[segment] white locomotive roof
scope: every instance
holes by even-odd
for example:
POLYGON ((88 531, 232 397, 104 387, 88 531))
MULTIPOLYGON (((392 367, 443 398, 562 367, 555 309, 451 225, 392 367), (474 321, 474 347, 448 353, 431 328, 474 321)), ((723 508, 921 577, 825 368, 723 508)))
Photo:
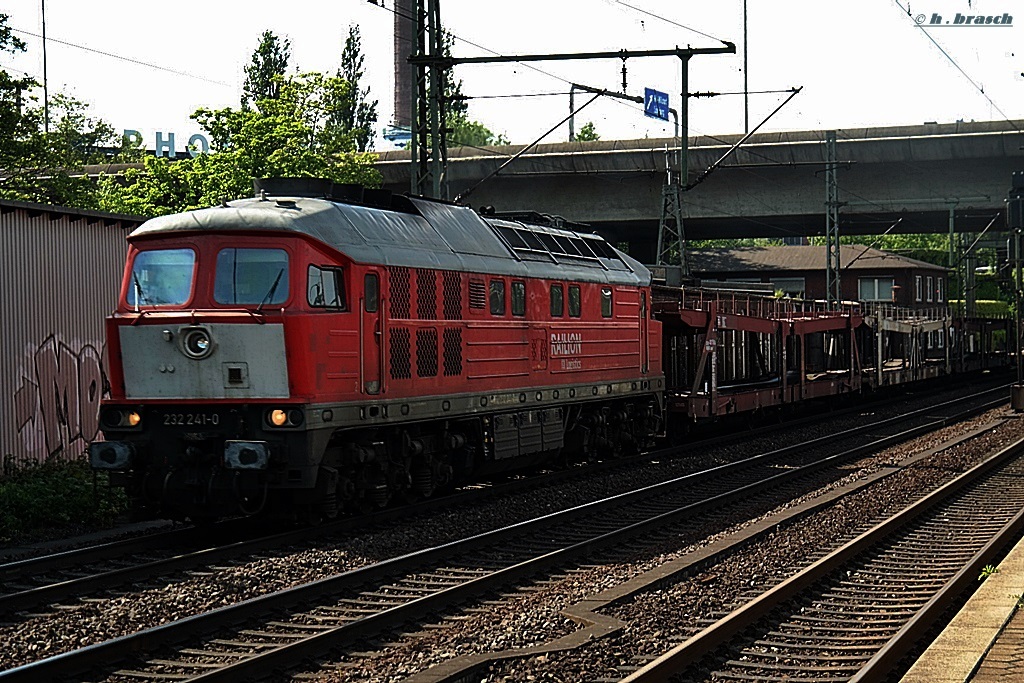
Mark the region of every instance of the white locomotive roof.
POLYGON ((409 197, 416 214, 305 197, 278 197, 271 199, 244 199, 222 206, 159 217, 147 221, 132 233, 128 239, 177 232, 259 231, 304 233, 326 244, 359 263, 409 267, 646 286, 651 283, 650 271, 636 260, 606 244, 599 236, 505 220, 484 219, 468 207, 409 197), (514 248, 494 226, 510 227, 518 231, 582 240, 594 247, 586 250, 587 256, 558 253, 554 249, 514 248))

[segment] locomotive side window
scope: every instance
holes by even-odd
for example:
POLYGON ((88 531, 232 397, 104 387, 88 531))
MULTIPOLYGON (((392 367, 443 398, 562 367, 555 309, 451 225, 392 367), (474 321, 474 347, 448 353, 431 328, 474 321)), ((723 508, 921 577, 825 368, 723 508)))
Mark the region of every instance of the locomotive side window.
POLYGON ((221 304, 252 304, 257 305, 284 303, 289 297, 288 254, 284 250, 278 249, 246 248, 226 248, 219 251, 217 256, 214 289, 214 300, 221 304))
POLYGON ((519 281, 513 281, 511 287, 511 300, 512 314, 515 316, 525 316, 526 301, 525 282, 519 281))
POLYGON ((367 273, 364 278, 364 310, 371 313, 378 311, 379 303, 379 279, 377 273, 367 273))
POLYGON ((596 258, 593 251, 588 246, 584 240, 579 238, 570 238, 570 241, 583 257, 590 258, 596 258))
POLYGON ((562 284, 552 284, 550 288, 550 312, 552 317, 562 317, 564 312, 564 294, 562 284))
POLYGON ((565 253, 563 249, 552 235, 545 233, 539 233, 539 237, 544 245, 551 253, 558 254, 563 254, 565 253))
POLYGON ((568 308, 569 316, 577 318, 581 317, 581 290, 579 285, 570 285, 568 289, 568 308))
POLYGON ((577 256, 581 255, 574 245, 570 242, 569 238, 559 235, 555 235, 554 238, 562 248, 566 255, 577 256))
POLYGON ((546 251, 546 249, 541 241, 537 236, 537 235, 529 231, 523 230, 519 230, 518 232, 528 246, 529 249, 537 251, 546 251))
POLYGON ((308 269, 307 288, 309 306, 346 310, 343 275, 343 270, 336 268, 322 268, 311 264, 308 269))
POLYGON ((612 289, 604 286, 601 290, 601 312, 603 317, 607 318, 611 318, 613 313, 613 308, 612 289))
POLYGON ((195 254, 190 248, 141 251, 135 257, 126 295, 127 303, 134 307, 141 305, 181 305, 188 301, 191 295, 195 258, 195 254))
POLYGON ((505 284, 504 280, 490 280, 490 312, 494 315, 505 315, 505 284))
POLYGON ((508 243, 513 249, 526 249, 528 247, 524 239, 519 235, 515 229, 504 226, 496 226, 496 228, 499 233, 508 243))

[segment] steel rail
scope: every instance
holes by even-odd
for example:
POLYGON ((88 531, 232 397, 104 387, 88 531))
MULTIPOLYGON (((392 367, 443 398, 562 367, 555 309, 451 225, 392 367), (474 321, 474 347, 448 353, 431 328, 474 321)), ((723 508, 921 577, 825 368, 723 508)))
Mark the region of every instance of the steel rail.
MULTIPOLYGON (((347 533, 457 505, 469 505, 488 497, 506 494, 529 488, 552 485, 581 476, 617 469, 663 457, 675 457, 693 445, 665 448, 629 458, 599 462, 582 470, 554 472, 527 480, 505 482, 484 490, 468 490, 406 506, 339 520, 316 528, 295 529, 184 553, 135 565, 77 577, 0 596, 0 616, 36 606, 94 593, 110 586, 123 586, 125 582, 145 580, 157 576, 276 547, 347 533)), ((91 562, 109 561, 149 550, 193 543, 198 539, 197 529, 187 528, 136 538, 126 539, 0 565, 0 577, 7 585, 27 576, 38 575, 68 567, 80 568, 91 562)), ((808 423, 821 418, 813 416, 731 435, 728 439, 737 441, 762 433, 771 433, 803 423, 808 423)), ((959 398, 908 413, 904 416, 921 415, 956 403, 959 398)), ((978 396, 1001 391, 1005 388, 1000 386, 973 394, 978 396)), ((242 527, 245 520, 231 520, 233 526, 242 527)), ((860 406, 848 410, 860 410, 860 406)))
POLYGON ((1020 510, 960 571, 903 626, 897 634, 891 639, 850 679, 850 683, 864 683, 883 682, 888 680, 899 663, 916 644, 933 631, 943 613, 958 604, 960 597, 969 589, 976 587, 978 582, 979 567, 984 567, 997 558, 1002 550, 1019 539, 1024 528, 1024 509, 1020 510))
MULTIPOLYGON (((995 455, 869 530, 721 619, 622 680, 622 683, 648 683, 667 680, 701 661, 711 652, 724 646, 758 620, 765 617, 782 604, 792 600, 805 590, 887 538, 912 521, 925 515, 937 505, 969 487, 981 478, 1024 453, 1024 438, 999 451, 995 455)), ((946 587, 962 589, 969 581, 971 571, 976 577, 977 567, 993 559, 1009 540, 1017 538, 1024 527, 1024 510, 1003 527, 1002 531, 975 556, 972 564, 965 567, 946 587)), ((887 680, 881 672, 884 666, 890 667, 901 654, 895 646, 877 653, 876 662, 862 681, 887 680)), ((932 618, 939 609, 948 606, 948 596, 942 599, 937 596, 927 604, 927 615, 932 618)), ((903 628, 910 635, 919 636, 923 627, 930 626, 921 617, 903 628)))
MULTIPOLYGON (((691 486, 755 465, 783 458, 795 452, 818 448, 830 441, 843 442, 855 433, 866 433, 914 419, 926 419, 924 424, 827 457, 804 467, 794 468, 731 491, 543 556, 533 561, 504 569, 493 585, 503 584, 527 571, 534 572, 551 564, 626 538, 641 531, 665 525, 707 507, 718 506, 762 488, 792 479, 822 467, 906 440, 1006 402, 1005 397, 974 406, 964 414, 942 417, 927 415, 939 408, 956 406, 993 392, 989 390, 813 440, 792 447, 784 448, 571 508, 449 543, 415 552, 306 584, 251 599, 45 659, 0 673, 0 680, 54 680, 123 658, 128 654, 143 652, 242 622, 255 616, 277 613, 307 601, 415 569, 458 553, 463 553, 550 526, 585 518, 610 507, 627 505, 686 486, 691 486)), ((390 617, 367 618, 313 637, 316 643, 332 641, 319 636, 333 634, 333 640, 365 637, 366 629, 399 615, 403 621, 410 618, 411 608, 403 604, 404 610, 389 610, 390 617)), ((298 642, 293 649, 276 650, 251 659, 262 667, 268 666, 268 659, 290 657, 303 646, 298 642)), ((429 610, 435 603, 431 595, 408 604, 429 610)), ((481 579, 462 597, 467 597, 489 584, 481 579)), ((454 600, 455 593, 447 593, 442 602, 454 600)))

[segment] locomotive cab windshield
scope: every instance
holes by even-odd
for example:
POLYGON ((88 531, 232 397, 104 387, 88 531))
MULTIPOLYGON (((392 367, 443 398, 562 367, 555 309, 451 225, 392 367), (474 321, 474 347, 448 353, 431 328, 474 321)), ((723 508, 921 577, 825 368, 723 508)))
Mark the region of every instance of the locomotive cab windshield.
POLYGON ((129 305, 136 308, 142 305, 183 305, 191 298, 196 259, 195 252, 187 247, 179 249, 160 249, 141 251, 135 256, 126 298, 129 305))
POLYGON ((284 304, 290 297, 289 255, 287 251, 277 248, 256 248, 224 247, 212 252, 198 255, 193 248, 142 249, 135 255, 125 295, 127 304, 136 309, 142 306, 166 306, 203 305, 203 300, 218 306, 263 306, 284 304), (197 264, 204 270, 209 266, 201 266, 203 260, 214 265, 212 291, 207 291, 207 279, 203 277, 196 278, 197 264))
POLYGON ((288 253, 281 249, 257 248, 224 248, 218 251, 215 272, 214 297, 215 302, 221 304, 251 304, 259 306, 284 303, 289 297, 288 276, 288 253))

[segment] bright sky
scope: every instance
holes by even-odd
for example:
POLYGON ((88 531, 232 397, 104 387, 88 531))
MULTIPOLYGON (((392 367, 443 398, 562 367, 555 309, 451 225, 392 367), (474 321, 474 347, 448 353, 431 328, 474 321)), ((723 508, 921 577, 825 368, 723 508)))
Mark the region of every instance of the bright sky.
MULTIPOLYGON (((1024 117, 1024 6, 1010 0, 914 0, 907 13, 907 0, 824 2, 820 0, 781 0, 748 3, 749 90, 805 89, 761 130, 821 129, 1024 117), (917 27, 915 16, 930 22, 934 13, 951 23, 957 15, 1012 15, 1011 25, 917 27)), ((160 4, 122 1, 45 0, 50 92, 63 90, 91 104, 91 111, 120 129, 139 129, 151 148, 156 131, 175 132, 179 150, 199 127, 187 117, 198 107, 238 106, 245 67, 265 28, 292 40, 293 69, 335 72, 349 24, 361 26, 368 84, 379 105, 379 129, 391 122, 393 111, 393 0, 381 7, 364 0, 291 0, 286 3, 257 0, 241 3, 184 0, 160 4)), ((681 27, 686 26, 737 45, 737 55, 697 56, 690 61, 690 91, 742 92, 743 0, 708 2, 649 0, 443 0, 441 21, 456 35, 455 56, 488 54, 481 48, 508 54, 720 46, 720 42, 681 27)), ((620 60, 460 66, 455 70, 470 101, 470 116, 519 144, 533 141, 567 114, 569 82, 619 90, 622 85, 620 60), (495 96, 559 92, 555 95, 510 98, 495 96)), ((644 116, 638 105, 600 99, 580 114, 576 127, 592 120, 603 139, 670 136, 671 125, 644 116)), ((41 15, 41 0, 5 0, 0 10, 29 48, 23 55, 0 54, 0 66, 42 78, 41 15)), ((690 99, 690 135, 744 132, 743 96, 690 99)), ((627 94, 642 95, 645 86, 669 92, 673 108, 679 107, 680 60, 670 57, 627 61, 627 94)), ((750 127, 755 126, 786 97, 785 93, 750 95, 750 127)), ((566 125, 545 140, 566 140, 566 125)), ((577 94, 577 106, 590 98, 577 94)), ((391 148, 378 139, 377 149, 391 148)))

